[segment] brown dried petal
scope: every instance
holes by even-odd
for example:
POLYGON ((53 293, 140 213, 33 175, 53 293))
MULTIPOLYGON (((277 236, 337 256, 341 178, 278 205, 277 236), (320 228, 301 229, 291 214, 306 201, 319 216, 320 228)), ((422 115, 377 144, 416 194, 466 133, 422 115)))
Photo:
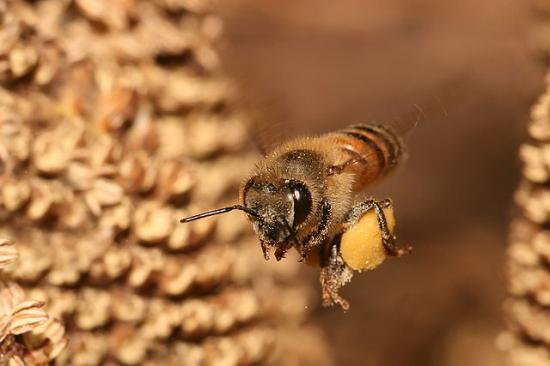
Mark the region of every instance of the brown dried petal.
POLYGON ((524 176, 531 181, 537 183, 542 183, 548 180, 550 176, 550 168, 549 170, 550 162, 550 146, 537 146, 529 144, 525 144, 521 146, 519 154, 524 163, 523 172, 524 176))
POLYGON ((64 145, 59 143, 58 138, 55 133, 43 133, 37 137, 33 144, 33 161, 37 169, 41 172, 48 174, 58 174, 66 168, 71 158, 71 152, 66 150, 64 145))
POLYGON ((174 330, 181 324, 182 318, 180 307, 167 301, 160 299, 154 299, 150 302, 147 319, 140 332, 149 339, 165 339, 171 335, 174 330))
POLYGON ((157 129, 159 142, 158 155, 160 158, 169 159, 178 159, 185 155, 187 150, 187 146, 181 142, 186 140, 185 121, 180 118, 170 117, 162 119, 157 122, 157 129))
POLYGON ((8 163, 15 164, 27 160, 30 154, 31 138, 31 133, 28 127, 23 125, 17 116, 13 116, 13 120, 5 115, 0 120, 0 160, 4 160, 8 163))
POLYGON ((550 344, 550 318, 548 315, 548 310, 542 307, 529 304, 528 301, 522 300, 509 299, 505 304, 505 305, 510 317, 521 330, 525 334, 534 341, 550 344))
POLYGON ((117 163, 121 157, 122 152, 120 147, 109 135, 101 134, 97 139, 93 141, 88 149, 88 156, 87 156, 90 166, 97 171, 98 171, 112 163, 117 163))
POLYGON ((550 98, 550 94, 544 93, 540 98, 538 103, 532 108, 531 115, 531 121, 528 127, 528 131, 533 138, 538 139, 544 141, 550 139, 550 122, 549 114, 550 98))
POLYGON ((85 288, 79 295, 77 299, 77 305, 75 321, 77 326, 81 329, 86 330, 94 329, 104 325, 110 320, 111 297, 108 292, 97 290, 90 288, 85 288))
POLYGON ((0 268, 5 266, 16 261, 18 257, 18 253, 13 242, 7 239, 0 239, 0 268))
POLYGON ((159 282, 160 290, 166 294, 171 295, 182 295, 190 289, 194 282, 199 272, 199 268, 193 262, 189 261, 184 262, 173 259, 167 261, 160 275, 160 280, 159 282))
POLYGON ((73 314, 76 309, 76 298, 77 294, 72 290, 67 290, 58 288, 58 287, 51 286, 46 288, 46 298, 36 297, 43 301, 47 303, 48 307, 48 312, 52 317, 61 319, 73 314))
POLYGON ((126 365, 137 365, 142 363, 148 351, 148 341, 140 336, 139 334, 135 334, 134 329, 130 327, 119 326, 112 331, 110 335, 112 352, 118 361, 126 365))
POLYGON ((105 264, 105 272, 109 279, 115 279, 121 277, 130 268, 131 262, 131 256, 126 248, 122 248, 112 247, 105 254, 103 260, 105 264))
POLYGON ((136 209, 133 220, 133 228, 138 238, 143 241, 149 243, 157 243, 166 240, 173 230, 174 223, 172 210, 166 206, 162 206, 156 202, 149 202, 143 204, 136 209))
POLYGON ((127 135, 127 143, 128 147, 134 150, 143 150, 151 153, 155 151, 158 145, 158 141, 156 123, 152 118, 150 108, 143 107, 139 110, 131 127, 127 135))
POLYGON ((113 316, 118 320, 124 322, 137 322, 141 321, 145 318, 147 311, 147 305, 145 301, 140 297, 134 294, 127 292, 121 292, 116 294, 112 305, 113 311, 113 316))
POLYGON ((87 190, 91 188, 94 182, 95 177, 95 173, 93 169, 89 166, 85 164, 78 162, 71 162, 68 166, 67 170, 66 175, 67 180, 72 187, 76 190, 87 190))
POLYGON ((177 225, 170 235, 167 245, 169 249, 175 250, 179 250, 188 247, 190 242, 189 239, 191 236, 191 230, 190 225, 177 225))
POLYGON ((30 331, 38 325, 44 323, 48 318, 46 311, 41 308, 45 305, 42 302, 33 300, 27 300, 17 305, 12 314, 12 319, 10 323, 10 330, 12 334, 17 335, 30 331))
POLYGON ((51 47, 47 47, 42 49, 40 55, 40 62, 37 69, 34 74, 34 82, 39 85, 45 85, 49 84, 58 72, 61 66, 61 57, 60 52, 57 48, 51 47))
POLYGON ((79 9, 86 17, 104 24, 115 30, 122 30, 128 26, 129 18, 129 13, 134 5, 135 1, 131 0, 76 0, 76 3, 79 9))
POLYGON ((124 194, 122 188, 116 183, 112 181, 105 179, 95 179, 92 189, 90 193, 93 194, 98 203, 102 206, 108 206, 118 204, 121 200, 124 194))
POLYGON ((118 181, 127 193, 133 193, 146 192, 152 188, 156 180, 156 170, 153 162, 145 152, 141 150, 133 154, 125 157, 119 166, 119 172, 118 181))
POLYGON ((161 250, 155 248, 151 249, 132 247, 131 251, 132 261, 132 267, 127 279, 128 284, 132 287, 136 288, 144 285, 152 279, 153 275, 159 272, 164 268, 166 259, 161 250))
POLYGON ((0 315, 6 315, 11 316, 12 314, 19 304, 23 303, 25 296, 23 291, 17 284, 13 283, 7 283, 0 282, 0 315))
POLYGON ((102 101, 101 105, 103 108, 99 113, 99 120, 100 126, 103 130, 108 132, 118 130, 125 126, 136 116, 139 97, 135 90, 120 88, 115 88, 108 93, 102 96, 102 101))
POLYGON ((27 216, 33 220, 39 220, 54 212, 55 206, 61 203, 64 198, 58 182, 54 182, 50 183, 42 180, 33 180, 31 184, 32 193, 31 197, 31 201, 27 209, 27 216))
POLYGON ((69 285, 78 282, 83 273, 90 265, 91 260, 88 256, 82 255, 82 252, 71 242, 75 238, 66 238, 62 236, 55 236, 51 238, 51 250, 56 253, 55 260, 51 269, 47 276, 48 283, 54 285, 69 285))
POLYGON ((81 332, 73 332, 71 338, 69 345, 69 350, 72 355, 70 362, 68 364, 76 366, 80 366, 101 365, 103 360, 107 356, 108 350, 108 339, 107 335, 96 334, 81 332))
POLYGON ((65 329, 59 320, 51 318, 46 322, 38 326, 30 332, 25 334, 23 338, 25 345, 32 351, 28 354, 29 361, 34 361, 41 360, 46 363, 57 357, 66 347, 68 343, 68 340, 65 334, 65 329))
POLYGON ((38 61, 38 55, 36 51, 33 46, 16 45, 9 54, 9 58, 10 68, 13 76, 17 78, 23 76, 32 70, 36 65, 38 61))
MULTIPOLYGON (((229 97, 231 91, 228 85, 225 81, 214 79, 202 79, 184 73, 180 74, 174 74, 169 78, 163 81, 164 88, 161 92, 158 103, 161 109, 168 112, 186 108, 201 106, 210 106, 218 104, 222 102, 229 97)), ((222 129, 227 132, 226 128, 222 129)))
POLYGON ((246 131, 243 122, 236 118, 225 120, 207 115, 198 115, 191 118, 187 125, 187 134, 185 142, 188 148, 189 155, 199 158, 206 158, 225 150, 229 151, 233 151, 241 147, 246 138, 246 131), (219 128, 223 124, 224 128, 219 128))
POLYGON ((157 181, 156 192, 158 197, 164 200, 168 200, 183 196, 189 192, 193 186, 194 182, 189 170, 180 162, 174 161, 166 161, 161 167, 157 181))
MULTIPOLYGON (((16 283, 0 283, 0 314, 2 317, 5 331, 15 335, 21 334, 31 330, 48 319, 46 312, 42 308, 44 304, 42 302, 34 300, 25 300, 25 296, 22 289, 16 283), (9 325, 5 328, 6 320, 9 325)), ((7 335, 4 332, 3 336, 7 335)))
POLYGON ((18 22, 14 21, 10 21, 3 24, 0 28, 0 55, 4 56, 6 54, 13 48, 18 40, 20 33, 20 26, 18 22))
POLYGON ((8 366, 28 366, 24 360, 18 355, 15 355, 11 357, 8 362, 8 366))
POLYGON ((215 310, 211 305, 203 301, 197 300, 191 300, 184 302, 181 308, 182 320, 180 328, 184 336, 189 337, 197 337, 205 335, 212 329, 214 322, 215 310))
POLYGON ((30 185, 25 180, 15 181, 10 180, 2 183, 2 201, 5 207, 9 211, 15 211, 21 208, 25 204, 27 203, 30 197, 31 193, 30 185))
POLYGON ((31 282, 37 281, 39 279, 51 268, 53 261, 51 247, 45 243, 38 240, 43 240, 43 237, 36 237, 37 240, 33 240, 31 245, 22 241, 18 243, 19 260, 16 264, 16 268, 10 268, 10 274, 16 279, 31 282))
POLYGON ((67 228, 74 229, 80 229, 84 227, 86 223, 90 223, 90 217, 89 212, 87 206, 82 199, 73 199, 69 204, 65 206, 63 210, 58 217, 60 224, 67 228))

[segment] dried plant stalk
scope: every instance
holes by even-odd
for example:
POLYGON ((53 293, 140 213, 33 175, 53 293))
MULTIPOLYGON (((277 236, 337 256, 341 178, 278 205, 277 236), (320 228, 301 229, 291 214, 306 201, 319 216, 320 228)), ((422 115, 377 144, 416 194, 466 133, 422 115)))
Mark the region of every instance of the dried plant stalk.
MULTIPOLYGON (((550 134, 550 86, 533 108, 528 130, 532 141, 521 146, 520 154, 523 164, 523 179, 516 193, 516 202, 523 212, 513 223, 511 229, 511 243, 508 250, 508 262, 507 266, 509 279, 508 284, 509 297, 505 303, 505 310, 509 331, 499 339, 500 346, 508 352, 510 366, 550 365, 550 266, 550 232, 547 227, 550 222, 550 190, 548 186, 550 179, 549 140, 550 134)), ((546 81, 550 82, 550 74, 546 81)))
MULTIPOLYGON (((22 264, 6 269, 35 298, 46 303, 50 314, 64 321, 70 342, 65 351, 53 345, 49 352, 56 355, 58 365, 141 364, 177 365, 298 364, 328 364, 328 358, 317 329, 298 330, 304 321, 310 290, 296 272, 298 264, 291 261, 274 267, 263 263, 261 252, 251 237, 242 236, 248 229, 247 221, 233 216, 178 226, 178 219, 188 213, 215 206, 235 189, 253 155, 245 151, 246 139, 243 116, 233 108, 234 87, 221 70, 215 44, 222 31, 220 19, 212 14, 208 0, 90 0, 29 2, 14 0, 0 3, 0 223, 0 233, 17 241, 22 264), (308 354, 293 349, 285 340, 294 330, 308 354)), ((27 336, 29 342, 60 338, 59 324, 48 322, 35 329, 27 336)), ((13 261, 13 252, 0 244, 0 263, 13 261)))

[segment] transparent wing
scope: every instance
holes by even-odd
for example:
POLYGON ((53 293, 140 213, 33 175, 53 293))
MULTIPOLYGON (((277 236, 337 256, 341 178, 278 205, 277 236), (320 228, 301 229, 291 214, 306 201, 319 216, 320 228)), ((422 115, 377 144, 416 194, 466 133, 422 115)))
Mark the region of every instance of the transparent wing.
POLYGON ((271 151, 280 143, 292 137, 296 136, 296 132, 292 125, 288 123, 289 110, 288 105, 289 101, 283 98, 284 93, 279 93, 261 85, 257 82, 244 78, 239 78, 238 82, 239 96, 236 105, 237 110, 245 111, 247 128, 251 143, 264 155, 271 151))

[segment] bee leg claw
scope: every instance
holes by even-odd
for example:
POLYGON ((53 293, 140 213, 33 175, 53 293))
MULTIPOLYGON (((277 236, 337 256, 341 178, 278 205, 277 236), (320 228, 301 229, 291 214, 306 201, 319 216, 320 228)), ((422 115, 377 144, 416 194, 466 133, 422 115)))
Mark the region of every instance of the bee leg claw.
POLYGON ((409 245, 405 247, 397 247, 397 246, 395 242, 395 236, 391 236, 391 239, 383 239, 383 244, 386 251, 388 255, 398 257, 409 254, 412 252, 412 246, 409 245))

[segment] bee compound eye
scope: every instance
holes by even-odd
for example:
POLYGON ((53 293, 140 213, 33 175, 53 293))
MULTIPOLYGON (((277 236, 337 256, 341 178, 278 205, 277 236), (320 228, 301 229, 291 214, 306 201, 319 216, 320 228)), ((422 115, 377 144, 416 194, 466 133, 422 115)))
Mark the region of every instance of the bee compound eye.
POLYGON ((305 221, 308 216, 310 212, 312 203, 311 200, 311 195, 304 183, 293 181, 289 181, 288 185, 290 189, 290 195, 293 201, 294 205, 294 217, 293 226, 295 227, 305 221))

